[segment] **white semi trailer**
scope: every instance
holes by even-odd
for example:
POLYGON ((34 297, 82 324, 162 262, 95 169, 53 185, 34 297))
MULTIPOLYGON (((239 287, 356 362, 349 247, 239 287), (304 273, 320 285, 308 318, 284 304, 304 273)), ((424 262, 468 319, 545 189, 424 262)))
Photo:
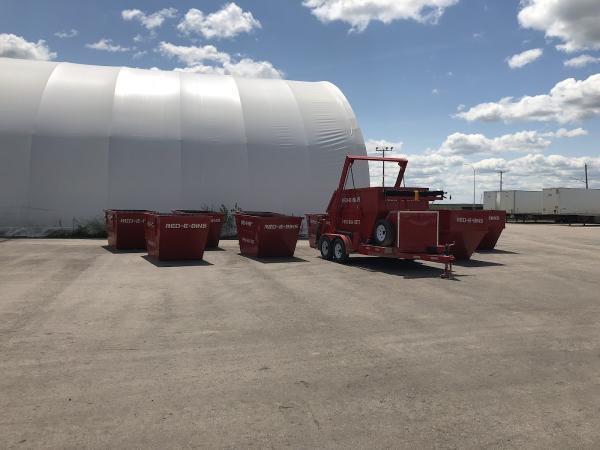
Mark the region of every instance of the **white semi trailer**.
POLYGON ((542 214, 542 191, 511 190, 505 191, 490 191, 484 192, 484 209, 489 210, 504 210, 507 214, 514 215, 537 215, 542 214))
POLYGON ((543 209, 542 214, 547 215, 587 216, 600 216, 600 189, 568 188, 548 188, 543 190, 543 209))

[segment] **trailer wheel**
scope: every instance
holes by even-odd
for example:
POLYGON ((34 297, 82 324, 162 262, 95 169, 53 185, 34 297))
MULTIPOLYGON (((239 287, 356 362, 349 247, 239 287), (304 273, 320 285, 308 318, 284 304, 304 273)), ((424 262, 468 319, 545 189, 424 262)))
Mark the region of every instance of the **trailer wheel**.
POLYGON ((319 248, 321 255, 322 258, 326 260, 331 260, 332 258, 332 248, 331 241, 326 237, 322 237, 319 241, 319 248))
POLYGON ((376 222, 373 235, 375 243, 380 246, 388 246, 392 244, 394 237, 394 231, 393 226, 387 219, 381 219, 376 222))
POLYGON ((333 242, 332 247, 332 256, 334 261, 340 263, 344 263, 348 261, 348 256, 344 242, 340 238, 336 238, 333 242))

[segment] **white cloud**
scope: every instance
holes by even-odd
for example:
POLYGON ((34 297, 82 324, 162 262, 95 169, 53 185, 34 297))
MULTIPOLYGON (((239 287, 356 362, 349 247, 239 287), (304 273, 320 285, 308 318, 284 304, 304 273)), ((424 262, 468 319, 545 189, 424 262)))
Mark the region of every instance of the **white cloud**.
POLYGON ((582 128, 578 128, 570 130, 564 129, 566 128, 562 128, 553 133, 546 133, 545 135, 549 137, 566 138, 576 137, 583 136, 588 134, 587 130, 582 128))
POLYGON ((139 51, 135 53, 132 56, 133 59, 137 59, 141 58, 147 54, 147 51, 139 51))
POLYGON ((541 152, 551 145, 551 138, 570 138, 582 136, 588 134, 586 130, 579 128, 569 130, 562 128, 554 132, 522 131, 493 138, 489 138, 482 134, 474 134, 454 133, 448 136, 436 152, 440 154, 470 155, 475 154, 488 154, 506 152, 541 152))
POLYGON ((103 38, 98 41, 94 43, 90 44, 86 44, 86 47, 92 49, 102 51, 113 52, 126 52, 132 50, 128 47, 124 47, 120 45, 116 44, 110 39, 103 38))
POLYGON ((474 134, 454 133, 448 136, 438 151, 441 154, 469 155, 483 153, 516 152, 539 152, 549 147, 551 143, 545 136, 541 135, 536 131, 522 131, 512 134, 508 134, 494 138, 489 138, 481 134, 474 134))
POLYGON ((542 48, 534 48, 514 55, 507 59, 507 63, 511 69, 520 68, 536 60, 542 56, 543 52, 542 48))
POLYGON ((564 65, 568 67, 580 68, 590 64, 600 63, 600 57, 594 57, 590 55, 584 54, 579 56, 569 59, 564 62, 564 65))
POLYGON ((335 21, 342 21, 351 25, 351 31, 363 32, 371 21, 379 21, 388 24, 396 20, 406 20, 411 19, 421 23, 428 23, 435 24, 443 14, 446 8, 457 4, 459 0, 304 0, 303 5, 311 10, 312 14, 318 18, 323 24, 335 21))
POLYGON ((434 95, 438 95, 440 92, 438 88, 434 88, 433 90, 432 88, 431 94, 434 95))
POLYGON ((43 60, 50 60, 56 58, 56 52, 51 52, 44 40, 38 40, 38 42, 28 42, 22 37, 12 34, 1 33, 0 36, 0 57, 5 57, 22 59, 43 60))
POLYGON ((62 39, 65 38, 72 38, 78 35, 79 31, 75 29, 71 29, 69 30, 65 30, 54 33, 55 36, 62 39))
MULTIPOLYGON (((569 157, 561 155, 545 155, 538 153, 531 153, 512 159, 493 157, 474 159, 461 155, 445 155, 437 151, 430 151, 423 154, 404 154, 396 152, 391 156, 408 158, 408 165, 405 177, 407 186, 420 186, 446 190, 452 197, 452 201, 461 201, 470 202, 472 198, 472 170, 463 164, 468 163, 475 165, 476 174, 477 201, 480 201, 481 193, 485 190, 497 190, 499 181, 496 171, 501 169, 507 171, 504 176, 504 189, 524 189, 533 190, 545 187, 581 187, 581 184, 573 179, 583 177, 583 167, 585 163, 589 164, 590 175, 591 179, 600 179, 600 157, 569 157)), ((381 185, 382 177, 382 163, 370 163, 369 168, 372 186, 381 185)), ((396 164, 387 163, 385 169, 386 186, 392 185, 398 173, 396 164)))
POLYGON ((193 73, 212 74, 229 75, 244 78, 283 78, 283 73, 277 69, 268 61, 255 61, 249 58, 244 58, 237 62, 227 62, 220 66, 210 66, 201 64, 187 67, 173 69, 177 71, 193 73))
POLYGON ((177 13, 177 9, 173 8, 165 8, 151 14, 147 14, 139 9, 135 9, 123 10, 121 13, 122 19, 126 21, 131 21, 136 20, 147 29, 150 30, 160 27, 166 19, 176 17, 177 13))
POLYGON ((212 45, 200 46, 180 46, 162 41, 156 50, 163 55, 171 58, 175 58, 181 62, 189 66, 194 65, 199 65, 207 61, 211 61, 223 63, 228 62, 232 59, 228 53, 218 51, 216 47, 212 45))
POLYGON ((219 74, 250 78, 282 78, 284 74, 267 61, 256 61, 250 58, 243 58, 239 60, 234 59, 231 55, 225 52, 220 52, 215 46, 211 45, 201 46, 179 46, 166 42, 161 42, 157 48, 158 52, 165 56, 176 59, 187 66, 174 69, 177 71, 210 74, 219 74))
POLYGON ((600 2, 596 0, 521 0, 522 8, 518 15, 519 22, 522 27, 534 29, 545 32, 546 37, 558 39, 564 43, 557 46, 558 49, 567 52, 572 52, 590 49, 600 49, 600 2))
POLYGON ((244 11, 236 4, 232 2, 223 6, 220 10, 206 15, 200 10, 193 8, 186 13, 184 18, 177 26, 178 30, 186 34, 202 34, 206 39, 219 38, 231 38, 242 33, 249 33, 254 29, 261 28, 261 23, 248 11, 244 11))
MULTIPOLYGON (((370 139, 366 141, 367 153, 371 155, 382 156, 374 151, 376 146, 395 146, 394 151, 385 156, 408 158, 408 167, 405 177, 407 186, 421 186, 447 190, 452 196, 454 201, 471 201, 473 193, 473 171, 464 164, 473 164, 476 169, 477 191, 477 201, 484 190, 498 190, 498 175, 496 171, 500 169, 508 171, 504 179, 504 189, 539 189, 543 187, 570 186, 580 186, 572 177, 581 178, 584 163, 589 163, 591 179, 600 179, 600 157, 570 157, 558 155, 543 155, 540 151, 546 149, 554 138, 561 138, 581 136, 588 133, 581 128, 569 130, 563 128, 550 132, 525 131, 493 138, 489 138, 480 134, 470 134, 454 133, 448 136, 438 149, 426 151, 420 154, 405 154, 401 152, 402 143, 383 140, 370 139), (498 157, 498 152, 513 152, 524 152, 528 154, 515 158, 498 157), (490 155, 478 160, 477 155, 490 155)), ((372 186, 381 186, 383 169, 381 162, 372 162, 368 164, 372 186)), ((385 186, 392 186, 398 174, 398 165, 393 163, 385 163, 385 186)))
POLYGON ((519 120, 540 121, 555 121, 563 123, 578 121, 595 117, 600 115, 600 74, 595 74, 584 80, 577 80, 570 78, 557 83, 548 94, 532 96, 525 96, 519 99, 508 97, 504 98, 497 102, 483 103, 456 114, 457 117, 470 121, 480 120, 489 122, 496 121, 515 121, 519 120))

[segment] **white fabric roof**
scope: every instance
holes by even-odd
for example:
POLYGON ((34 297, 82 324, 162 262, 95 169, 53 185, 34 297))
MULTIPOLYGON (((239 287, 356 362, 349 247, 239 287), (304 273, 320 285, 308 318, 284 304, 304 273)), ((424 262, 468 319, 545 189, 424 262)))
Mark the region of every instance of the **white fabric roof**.
MULTIPOLYGON (((266 79, 245 79, 221 76, 0 58, 0 230, 5 234, 27 232, 55 226, 71 227, 74 220, 81 222, 101 216, 104 208, 154 209, 168 211, 174 208, 231 207, 236 203, 244 209, 277 211, 298 214, 323 211, 337 183, 345 154, 365 154, 364 141, 351 107, 339 89, 327 82, 314 83, 266 79)), ((358 168, 354 175, 357 184, 368 185, 368 168, 358 168)))

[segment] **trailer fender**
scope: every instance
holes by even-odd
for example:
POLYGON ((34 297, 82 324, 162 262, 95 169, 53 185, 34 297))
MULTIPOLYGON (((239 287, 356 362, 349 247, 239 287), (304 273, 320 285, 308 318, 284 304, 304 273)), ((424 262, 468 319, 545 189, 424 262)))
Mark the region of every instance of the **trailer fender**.
POLYGON ((341 239, 344 242, 346 250, 346 253, 349 254, 354 252, 354 247, 351 240, 348 236, 344 234, 332 233, 323 233, 322 235, 323 237, 327 237, 332 242, 337 238, 341 239))

